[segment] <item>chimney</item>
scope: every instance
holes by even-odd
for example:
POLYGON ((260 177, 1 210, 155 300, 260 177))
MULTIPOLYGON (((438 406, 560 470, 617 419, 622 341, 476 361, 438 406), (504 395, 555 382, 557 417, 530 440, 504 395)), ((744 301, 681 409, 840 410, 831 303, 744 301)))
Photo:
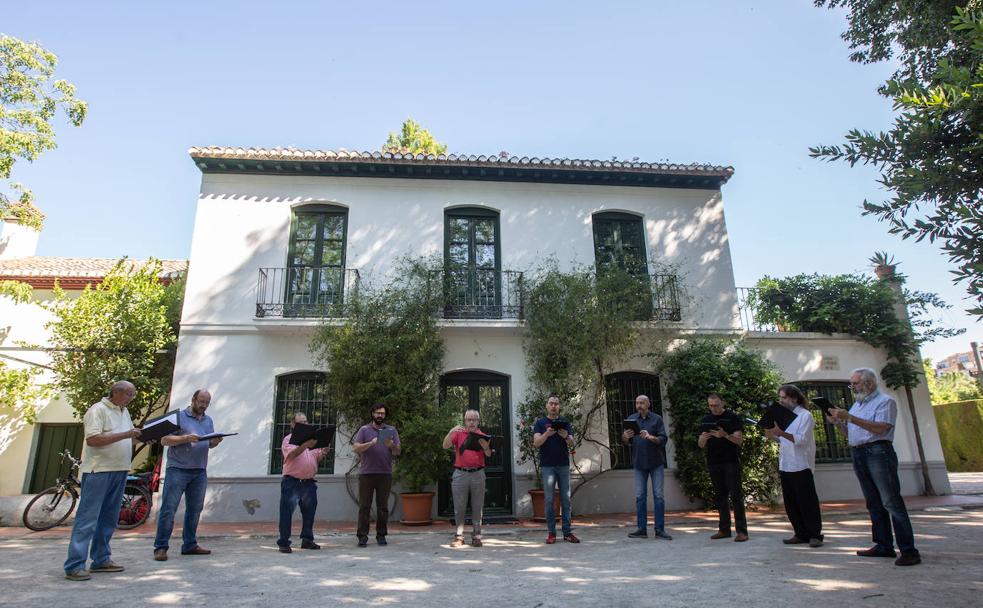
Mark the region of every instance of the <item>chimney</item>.
POLYGON ((36 254, 39 235, 39 231, 21 224, 17 219, 7 217, 0 224, 0 260, 12 259, 32 256, 36 254))

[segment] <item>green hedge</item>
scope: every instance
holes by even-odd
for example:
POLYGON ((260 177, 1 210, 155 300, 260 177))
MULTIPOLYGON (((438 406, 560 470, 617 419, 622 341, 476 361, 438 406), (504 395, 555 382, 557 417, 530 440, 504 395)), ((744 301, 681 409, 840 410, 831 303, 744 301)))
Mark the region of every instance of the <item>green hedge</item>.
POLYGON ((983 471, 983 400, 970 400, 932 406, 937 423, 947 469, 951 472, 972 472, 983 471))

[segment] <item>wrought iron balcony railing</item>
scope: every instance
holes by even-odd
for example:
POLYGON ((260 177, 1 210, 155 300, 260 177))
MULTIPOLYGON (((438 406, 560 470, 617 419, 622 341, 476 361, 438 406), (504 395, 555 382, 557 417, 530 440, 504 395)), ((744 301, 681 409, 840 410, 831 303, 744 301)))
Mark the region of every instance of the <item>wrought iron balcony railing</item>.
POLYGON ((678 277, 673 274, 655 274, 650 276, 650 281, 652 293, 652 311, 651 320, 660 321, 670 321, 677 322, 682 320, 681 307, 679 296, 678 277))
POLYGON ((518 271, 503 271, 492 269, 448 269, 439 273, 442 282, 443 292, 442 316, 446 319, 523 319, 523 273, 518 271))
POLYGON ((755 317, 755 311, 754 307, 755 295, 758 290, 754 288, 737 287, 738 303, 742 326, 746 331, 769 332, 778 332, 782 329, 773 324, 759 322, 755 317))
POLYGON ((359 287, 359 270, 325 266, 317 267, 306 266, 285 268, 259 268, 256 296, 256 318, 316 318, 344 316, 346 298, 359 287))

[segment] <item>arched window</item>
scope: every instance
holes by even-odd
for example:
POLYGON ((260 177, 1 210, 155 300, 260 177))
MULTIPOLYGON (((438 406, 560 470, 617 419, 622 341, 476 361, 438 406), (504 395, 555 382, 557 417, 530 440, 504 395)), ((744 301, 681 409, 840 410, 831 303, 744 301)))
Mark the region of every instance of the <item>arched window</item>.
POLYGON ((613 266, 636 275, 648 275, 645 235, 641 216, 620 212, 599 212, 592 216, 595 256, 595 263, 598 270, 613 266))
POLYGON ((635 398, 640 395, 646 395, 650 398, 652 412, 662 415, 661 393, 659 377, 653 374, 634 372, 622 372, 606 375, 605 380, 609 437, 609 445, 612 449, 612 459, 613 469, 632 469, 631 451, 628 446, 622 444, 621 437, 624 431, 624 420, 635 412, 635 398))
POLYGON ((499 237, 500 225, 498 211, 479 207, 458 207, 445 210, 445 289, 448 302, 445 308, 445 318, 499 318, 503 316, 501 286, 500 241, 499 237))
POLYGON ((333 309, 341 306, 343 299, 348 210, 344 207, 326 204, 311 204, 293 208, 287 266, 285 316, 305 317, 329 314, 333 309))
MULTIPOLYGON (((290 422, 296 412, 303 412, 307 417, 309 424, 316 426, 336 424, 336 415, 330 404, 327 392, 326 375, 320 372, 298 372, 277 377, 273 419, 273 428, 270 470, 270 474, 281 474, 283 463, 281 448, 283 438, 290 433, 290 422)), ((334 453, 332 450, 320 463, 318 473, 333 473, 334 453)))

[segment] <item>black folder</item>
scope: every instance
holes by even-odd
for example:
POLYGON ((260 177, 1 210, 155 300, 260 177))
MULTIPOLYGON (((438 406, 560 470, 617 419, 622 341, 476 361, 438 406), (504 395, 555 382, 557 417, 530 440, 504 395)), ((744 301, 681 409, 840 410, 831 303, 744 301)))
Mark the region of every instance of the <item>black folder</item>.
POLYGON ((836 407, 835 405, 830 402, 827 398, 823 397, 817 397, 812 399, 813 403, 820 408, 824 416, 830 416, 830 409, 836 407))
POLYGON ((395 440, 395 429, 389 428, 382 428, 378 430, 378 437, 379 443, 383 443, 387 440, 395 440))
POLYGON ((640 427, 637 420, 631 419, 625 419, 623 422, 624 430, 632 430, 636 436, 640 434, 640 427))
POLYGON ((781 430, 785 431, 794 420, 798 416, 786 407, 776 402, 769 404, 762 404, 758 407, 763 410, 763 414, 757 424, 761 429, 769 429, 774 427, 776 423, 781 430))
POLYGON ((469 432, 467 438, 461 446, 461 453, 465 450, 478 451, 484 451, 479 442, 479 439, 484 439, 490 442, 494 436, 473 432, 469 432))
POLYGON ((569 423, 566 421, 558 418, 550 422, 550 426, 556 431, 563 430, 569 431, 569 423))
POLYGON ((701 434, 705 432, 715 432, 718 428, 722 428, 718 422, 704 422, 706 421, 700 423, 699 428, 699 433, 701 434))
POLYGON ((330 447, 334 440, 336 428, 333 424, 321 427, 299 423, 295 423, 294 427, 291 433, 291 438, 289 443, 293 445, 300 445, 313 438, 318 440, 313 449, 330 447))
POLYGON ((144 442, 154 441, 171 434, 180 429, 178 422, 178 410, 174 410, 159 417, 146 421, 141 430, 140 440, 144 442))

